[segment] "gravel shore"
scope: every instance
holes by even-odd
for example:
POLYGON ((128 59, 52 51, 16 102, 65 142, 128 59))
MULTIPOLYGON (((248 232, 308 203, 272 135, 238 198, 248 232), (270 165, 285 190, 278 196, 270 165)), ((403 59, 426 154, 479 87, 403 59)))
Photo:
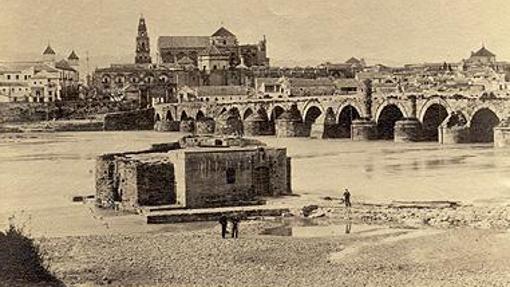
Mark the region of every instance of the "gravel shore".
MULTIPOLYGON (((260 235, 261 231, 269 227, 279 226, 281 221, 246 221, 241 224, 241 239, 219 239, 219 225, 208 223, 196 229, 140 234, 52 238, 43 240, 41 244, 50 256, 52 269, 56 275, 70 286, 312 286, 510 286, 510 234, 505 231, 493 229, 455 228, 441 229, 430 228, 414 229, 399 229, 389 233, 375 233, 369 236, 355 233, 339 237, 298 238, 282 236, 260 235)), ((329 224, 334 218, 332 211, 326 218, 317 219, 317 224, 329 224)))

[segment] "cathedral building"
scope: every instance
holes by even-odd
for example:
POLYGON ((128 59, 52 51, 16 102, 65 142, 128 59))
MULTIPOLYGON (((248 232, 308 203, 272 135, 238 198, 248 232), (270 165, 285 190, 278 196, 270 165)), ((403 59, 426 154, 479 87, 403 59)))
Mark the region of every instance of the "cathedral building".
POLYGON ((235 67, 242 63, 247 67, 258 66, 265 67, 269 67, 269 59, 266 53, 266 41, 265 37, 257 44, 239 44, 236 36, 226 28, 222 27, 210 36, 160 36, 158 39, 158 48, 159 54, 163 63, 178 63, 183 59, 190 59, 199 70, 208 70, 225 69, 231 67, 235 67))

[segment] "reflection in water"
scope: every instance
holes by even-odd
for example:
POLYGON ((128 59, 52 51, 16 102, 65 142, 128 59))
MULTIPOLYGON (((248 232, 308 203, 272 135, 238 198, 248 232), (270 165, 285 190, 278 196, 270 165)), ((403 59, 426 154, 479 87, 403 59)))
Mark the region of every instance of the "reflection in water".
POLYGON ((350 221, 346 223, 345 229, 345 233, 348 234, 351 232, 352 223, 350 221))

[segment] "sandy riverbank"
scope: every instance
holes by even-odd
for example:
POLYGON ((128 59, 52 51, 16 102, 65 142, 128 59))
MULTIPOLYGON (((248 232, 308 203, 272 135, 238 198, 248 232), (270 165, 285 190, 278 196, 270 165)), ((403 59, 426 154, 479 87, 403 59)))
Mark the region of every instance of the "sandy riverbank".
POLYGON ((115 235, 53 238, 42 241, 42 245, 50 257, 52 269, 56 275, 70 286, 96 286, 100 285, 121 286, 508 286, 510 282, 510 267, 507 263, 510 258, 510 236, 508 232, 467 228, 441 230, 427 229, 422 230, 384 227, 370 231, 356 232, 356 224, 352 228, 352 233, 343 235, 301 238, 260 234, 262 229, 281 224, 279 222, 243 222, 241 229, 241 239, 220 239, 218 225, 209 224, 173 231, 133 235, 115 235))

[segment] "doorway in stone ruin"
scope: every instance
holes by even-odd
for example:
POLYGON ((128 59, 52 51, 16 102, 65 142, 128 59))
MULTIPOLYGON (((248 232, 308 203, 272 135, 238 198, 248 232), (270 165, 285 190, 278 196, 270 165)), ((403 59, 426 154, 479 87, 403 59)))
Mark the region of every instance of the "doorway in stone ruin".
POLYGON ((255 168, 254 173, 253 183, 254 187, 254 191, 255 195, 269 195, 270 193, 270 171, 268 167, 262 166, 263 167, 259 167, 255 168))

